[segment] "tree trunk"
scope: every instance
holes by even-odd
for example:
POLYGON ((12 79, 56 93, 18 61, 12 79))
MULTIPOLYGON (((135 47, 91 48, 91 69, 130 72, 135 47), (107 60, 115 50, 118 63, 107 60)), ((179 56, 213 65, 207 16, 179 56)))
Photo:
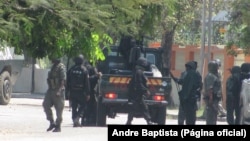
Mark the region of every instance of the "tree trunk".
POLYGON ((171 56, 173 41, 174 34, 174 30, 170 30, 172 31, 165 31, 163 34, 162 41, 161 45, 163 49, 163 55, 162 53, 163 62, 164 74, 162 75, 167 76, 169 76, 171 67, 171 56))
MULTIPOLYGON (((163 51, 162 57, 163 59, 163 67, 164 71, 163 72, 163 76, 170 76, 171 64, 171 56, 173 41, 174 35, 174 31, 175 31, 174 29, 170 31, 166 31, 163 33, 161 47, 162 45, 163 51)), ((168 102, 170 107, 174 107, 175 106, 171 92, 170 91, 170 95, 167 98, 168 102)))

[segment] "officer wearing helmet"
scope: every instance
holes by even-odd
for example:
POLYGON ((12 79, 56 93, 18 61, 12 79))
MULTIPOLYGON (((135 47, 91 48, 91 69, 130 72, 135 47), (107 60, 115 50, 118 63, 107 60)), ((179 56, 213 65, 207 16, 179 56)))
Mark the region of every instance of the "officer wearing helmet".
POLYGON ((134 69, 133 75, 131 81, 130 79, 129 88, 129 103, 130 107, 127 120, 127 125, 131 125, 132 121, 135 116, 136 118, 138 114, 143 116, 146 121, 148 125, 153 124, 151 121, 151 118, 148 107, 145 102, 144 99, 150 95, 148 88, 147 82, 148 80, 144 73, 144 72, 148 65, 148 63, 146 59, 141 57, 137 60, 136 65, 134 69))
POLYGON ((230 70, 231 74, 228 78, 226 82, 226 96, 227 96, 226 100, 227 118, 227 123, 230 125, 236 125, 240 124, 240 102, 241 84, 241 70, 240 66, 233 66, 230 70))
MULTIPOLYGON (((219 104, 219 108, 218 115, 221 117, 225 117, 226 115, 226 111, 223 107, 222 105, 222 101, 221 100, 219 104)), ((221 65, 221 61, 222 60, 218 59, 213 60, 218 64, 218 78, 219 76, 220 80, 223 80, 223 76, 221 70, 220 71, 221 65)), ((223 100, 223 97, 222 98, 223 100)))
POLYGON ((60 132, 61 130, 61 124, 63 119, 62 117, 64 106, 64 94, 66 75, 66 70, 64 65, 59 58, 53 57, 50 58, 50 59, 53 65, 52 65, 51 69, 48 73, 47 84, 48 82, 48 89, 46 93, 43 102, 42 106, 43 104, 44 111, 46 115, 47 120, 50 122, 49 128, 46 130, 49 131, 53 130, 53 132, 60 132), (56 120, 54 120, 52 110, 51 108, 53 105, 56 111, 56 116, 57 116, 56 120))
POLYGON ((96 123, 97 117, 96 119, 97 111, 96 113, 97 103, 97 94, 96 87, 100 78, 101 78, 102 74, 101 72, 98 72, 98 69, 88 61, 85 61, 85 67, 87 68, 89 75, 90 91, 90 98, 87 104, 86 117, 86 125, 95 125, 96 123))
POLYGON ((221 79, 219 78, 218 71, 218 67, 219 67, 218 63, 214 61, 210 61, 208 64, 208 73, 205 77, 204 82, 204 100, 206 104, 206 124, 209 125, 216 125, 217 121, 217 117, 219 108, 219 102, 221 101, 222 93, 221 79))
POLYGON ((82 125, 84 125, 84 123, 83 123, 80 124, 80 119, 82 118, 81 122, 82 121, 83 122, 85 121, 86 114, 85 111, 87 103, 90 97, 89 93, 90 89, 89 78, 89 74, 87 69, 84 65, 84 58, 82 54, 81 54, 74 58, 75 65, 71 67, 67 73, 67 86, 69 93, 69 100, 71 101, 72 115, 73 127, 79 127, 82 125))
POLYGON ((180 102, 178 114, 178 125, 184 125, 186 120, 186 124, 189 125, 194 125, 196 121, 196 116, 197 104, 196 102, 199 97, 200 90, 202 89, 201 84, 202 86, 202 79, 200 73, 196 70, 197 68, 197 62, 195 61, 190 61, 185 64, 185 71, 182 72, 180 78, 176 78, 171 72, 170 74, 174 81, 178 84, 177 86, 179 97, 180 102), (180 90, 179 84, 180 85, 182 86, 180 90))

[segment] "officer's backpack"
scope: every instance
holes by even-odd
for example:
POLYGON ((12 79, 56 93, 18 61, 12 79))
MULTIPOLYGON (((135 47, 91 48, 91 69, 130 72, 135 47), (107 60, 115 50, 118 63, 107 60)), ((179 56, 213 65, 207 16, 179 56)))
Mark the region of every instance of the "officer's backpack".
POLYGON ((86 68, 82 66, 74 66, 70 71, 69 75, 70 75, 69 77, 70 81, 69 79, 70 83, 70 88, 73 89, 83 89, 84 87, 84 81, 85 83, 84 79, 85 81, 86 68))

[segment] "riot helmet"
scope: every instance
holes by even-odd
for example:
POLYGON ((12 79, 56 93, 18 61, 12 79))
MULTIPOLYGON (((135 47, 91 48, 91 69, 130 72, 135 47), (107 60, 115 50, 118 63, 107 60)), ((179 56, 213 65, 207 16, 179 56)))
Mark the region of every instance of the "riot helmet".
POLYGON ((84 56, 81 54, 78 55, 78 56, 74 58, 75 65, 76 64, 78 65, 83 64, 84 60, 84 56))
POLYGON ((141 67, 145 69, 148 67, 148 61, 145 59, 147 58, 141 57, 136 61, 136 65, 141 67))
POLYGON ((54 64, 59 63, 61 62, 61 58, 60 58, 56 56, 49 56, 49 60, 54 64))
POLYGON ((208 72, 213 73, 211 74, 216 74, 217 76, 218 72, 218 67, 219 67, 218 63, 214 61, 210 61, 208 64, 208 72))

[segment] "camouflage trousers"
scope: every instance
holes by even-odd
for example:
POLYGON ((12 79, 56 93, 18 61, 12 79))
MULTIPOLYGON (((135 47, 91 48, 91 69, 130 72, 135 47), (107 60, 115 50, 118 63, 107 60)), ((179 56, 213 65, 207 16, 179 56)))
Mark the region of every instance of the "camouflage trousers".
POLYGON ((206 124, 209 125, 216 125, 217 121, 218 114, 219 108, 219 101, 213 101, 210 105, 206 100, 206 124))
POLYGON ((43 105, 44 111, 46 115, 47 120, 51 122, 49 123, 53 123, 55 122, 56 125, 60 125, 61 124, 63 119, 62 114, 63 116, 64 102, 65 98, 64 97, 64 91, 61 91, 60 95, 56 95, 57 91, 55 90, 48 90, 45 95, 42 105, 43 105), (54 106, 56 113, 56 120, 54 121, 54 115, 53 117, 52 107, 54 106))

